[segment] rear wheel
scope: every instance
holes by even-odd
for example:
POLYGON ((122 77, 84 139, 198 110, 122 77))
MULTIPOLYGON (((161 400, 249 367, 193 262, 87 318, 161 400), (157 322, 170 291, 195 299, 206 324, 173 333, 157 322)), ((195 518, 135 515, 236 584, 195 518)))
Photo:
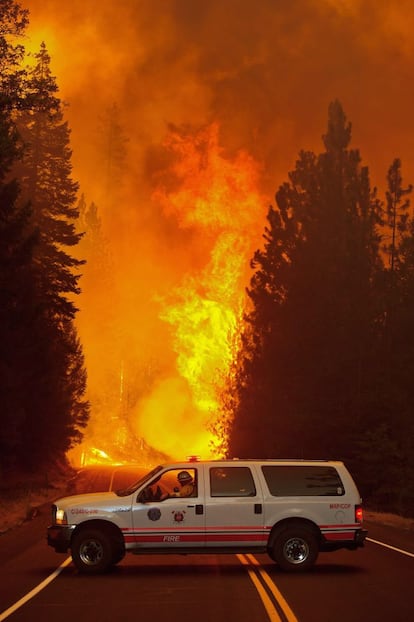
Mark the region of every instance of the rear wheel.
POLYGON ((74 535, 71 548, 73 562, 80 572, 90 574, 96 574, 106 572, 114 563, 114 556, 115 554, 112 541, 106 533, 98 529, 84 529, 74 535))
POLYGON ((276 536, 272 548, 269 552, 270 557, 285 571, 294 572, 300 572, 308 570, 315 564, 319 551, 317 537, 315 533, 311 528, 304 525, 291 525, 280 531, 276 536))

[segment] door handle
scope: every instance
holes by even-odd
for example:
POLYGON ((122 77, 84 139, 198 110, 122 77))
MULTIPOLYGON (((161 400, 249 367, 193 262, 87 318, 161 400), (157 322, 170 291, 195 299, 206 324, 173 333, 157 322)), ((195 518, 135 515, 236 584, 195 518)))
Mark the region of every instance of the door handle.
POLYGON ((187 505, 188 508, 195 508, 195 514, 200 515, 201 515, 204 513, 203 506, 202 504, 198 504, 194 505, 187 505))

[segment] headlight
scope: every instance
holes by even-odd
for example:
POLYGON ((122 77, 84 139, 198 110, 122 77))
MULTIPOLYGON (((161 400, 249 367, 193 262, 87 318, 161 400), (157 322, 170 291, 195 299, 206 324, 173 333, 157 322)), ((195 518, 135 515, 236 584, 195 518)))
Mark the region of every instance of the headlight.
POLYGON ((55 524, 58 525, 67 525, 67 519, 66 512, 62 509, 57 508, 56 510, 55 519, 55 524))

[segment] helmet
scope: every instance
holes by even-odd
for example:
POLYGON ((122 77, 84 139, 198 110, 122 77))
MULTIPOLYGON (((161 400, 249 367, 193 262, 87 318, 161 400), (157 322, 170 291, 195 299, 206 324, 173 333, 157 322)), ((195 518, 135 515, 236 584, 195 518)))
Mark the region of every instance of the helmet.
POLYGON ((181 485, 182 484, 189 484, 191 481, 192 483, 192 477, 187 471, 183 471, 178 474, 177 478, 181 485))

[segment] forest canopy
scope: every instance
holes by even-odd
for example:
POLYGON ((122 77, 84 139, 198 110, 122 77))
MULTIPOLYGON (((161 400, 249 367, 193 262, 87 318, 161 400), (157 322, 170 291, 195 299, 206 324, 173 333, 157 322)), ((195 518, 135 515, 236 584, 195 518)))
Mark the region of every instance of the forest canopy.
POLYGON ((223 400, 224 426, 230 418, 228 454, 240 457, 289 457, 344 460, 353 471, 364 495, 380 508, 414 514, 414 393, 412 389, 412 375, 414 367, 414 221, 410 205, 411 186, 404 186, 400 159, 395 158, 388 169, 386 200, 381 201, 371 186, 368 166, 364 165, 359 151, 350 147, 351 127, 340 102, 336 100, 329 105, 327 130, 323 137, 324 152, 300 152, 295 168, 276 192, 276 206, 269 208, 264 235, 264 248, 256 252, 252 260, 253 275, 248 292, 250 307, 246 315, 240 355, 234 367, 230 386, 223 400))
POLYGON ((12 0, 3 0, 0 4, 0 331, 0 470, 37 471, 65 461, 66 451, 79 441, 89 416, 89 407, 85 398, 86 378, 82 349, 74 323, 76 308, 74 298, 80 292, 78 281, 83 261, 75 258, 71 251, 80 241, 81 234, 76 233, 77 207, 77 184, 72 179, 71 151, 69 147, 69 128, 63 117, 63 106, 58 96, 58 88, 50 70, 50 58, 45 44, 41 45, 32 65, 28 67, 22 41, 28 22, 28 12, 12 0))

